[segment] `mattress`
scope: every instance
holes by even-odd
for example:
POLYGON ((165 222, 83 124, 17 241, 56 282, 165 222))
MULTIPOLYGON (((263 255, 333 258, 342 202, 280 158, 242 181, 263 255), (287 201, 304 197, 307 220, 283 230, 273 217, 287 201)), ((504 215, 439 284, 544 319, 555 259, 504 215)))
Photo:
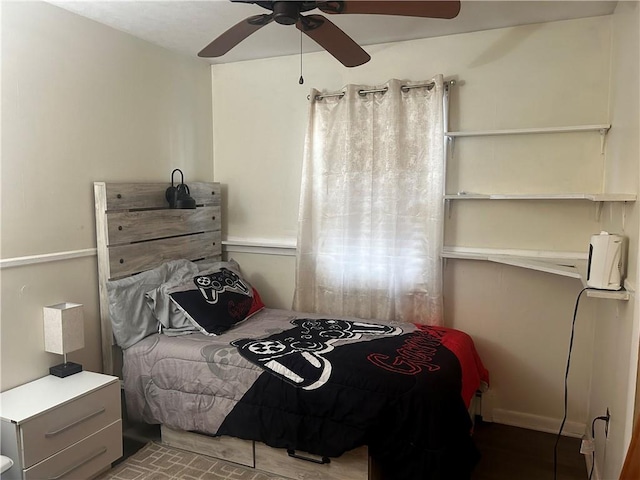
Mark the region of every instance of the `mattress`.
POLYGON ((368 445, 370 453, 381 466, 386 479, 466 478, 478 458, 470 433, 471 423, 467 408, 475 391, 488 376, 469 336, 457 330, 402 323, 328 317, 282 310, 264 309, 218 337, 196 333, 173 337, 154 333, 125 350, 123 374, 128 415, 133 420, 213 435, 226 435, 262 442, 273 447, 299 450, 332 458, 361 445, 368 445))

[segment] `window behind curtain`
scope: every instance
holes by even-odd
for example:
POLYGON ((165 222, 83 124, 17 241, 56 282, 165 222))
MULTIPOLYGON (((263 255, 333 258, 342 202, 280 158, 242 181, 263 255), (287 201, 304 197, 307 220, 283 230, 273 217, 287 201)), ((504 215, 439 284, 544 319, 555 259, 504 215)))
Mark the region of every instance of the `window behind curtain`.
POLYGON ((442 277, 440 257, 443 217, 443 79, 440 75, 427 82, 434 86, 405 89, 399 80, 391 80, 384 87, 386 92, 361 95, 358 90, 369 90, 373 87, 348 85, 344 97, 330 97, 315 101, 318 92, 312 92, 304 158, 299 218, 297 270, 294 306, 296 310, 336 315, 437 324, 442 322, 442 277))

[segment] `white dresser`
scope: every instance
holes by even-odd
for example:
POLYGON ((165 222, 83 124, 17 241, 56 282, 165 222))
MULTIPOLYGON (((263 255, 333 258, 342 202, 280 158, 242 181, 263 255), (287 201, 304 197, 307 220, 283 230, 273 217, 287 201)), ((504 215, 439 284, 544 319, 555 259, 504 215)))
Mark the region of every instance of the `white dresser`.
POLYGON ((51 375, 4 392, 0 393, 1 453, 14 461, 13 467, 2 475, 3 480, 17 479, 40 480, 86 479, 94 476, 111 465, 116 460, 122 456, 122 432, 120 383, 117 377, 84 371, 62 379, 51 375))

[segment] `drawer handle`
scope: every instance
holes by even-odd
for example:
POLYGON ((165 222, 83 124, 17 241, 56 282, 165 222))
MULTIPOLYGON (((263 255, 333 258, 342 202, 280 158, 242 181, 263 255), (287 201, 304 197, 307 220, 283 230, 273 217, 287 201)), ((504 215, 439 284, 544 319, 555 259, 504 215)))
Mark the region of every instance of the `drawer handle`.
POLYGON ((58 480, 84 465, 94 459, 108 451, 107 447, 103 447, 94 453, 83 459, 78 463, 68 469, 62 473, 54 477, 49 477, 49 480, 58 480))
POLYGON ((101 407, 98 411, 94 412, 63 427, 57 430, 45 433, 45 437, 48 438, 55 436, 71 428, 92 418, 105 412, 105 407, 101 407))
POLYGON ((287 449, 287 452, 289 456, 295 458, 318 464, 326 464, 330 463, 330 459, 328 457, 324 456, 323 456, 319 459, 314 458, 297 454, 294 449, 287 449))

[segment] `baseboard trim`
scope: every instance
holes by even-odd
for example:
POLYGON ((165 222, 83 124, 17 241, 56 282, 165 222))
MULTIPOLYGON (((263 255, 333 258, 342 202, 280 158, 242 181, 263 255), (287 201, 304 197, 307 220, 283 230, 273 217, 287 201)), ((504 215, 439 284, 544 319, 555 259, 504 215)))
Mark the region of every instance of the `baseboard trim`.
MULTIPOLYGON (((501 409, 492 409, 492 422, 549 433, 557 434, 560 426, 561 420, 559 419, 512 411, 501 409)), ((586 424, 578 422, 566 421, 563 430, 563 435, 571 437, 580 438, 586 433, 586 424)))

